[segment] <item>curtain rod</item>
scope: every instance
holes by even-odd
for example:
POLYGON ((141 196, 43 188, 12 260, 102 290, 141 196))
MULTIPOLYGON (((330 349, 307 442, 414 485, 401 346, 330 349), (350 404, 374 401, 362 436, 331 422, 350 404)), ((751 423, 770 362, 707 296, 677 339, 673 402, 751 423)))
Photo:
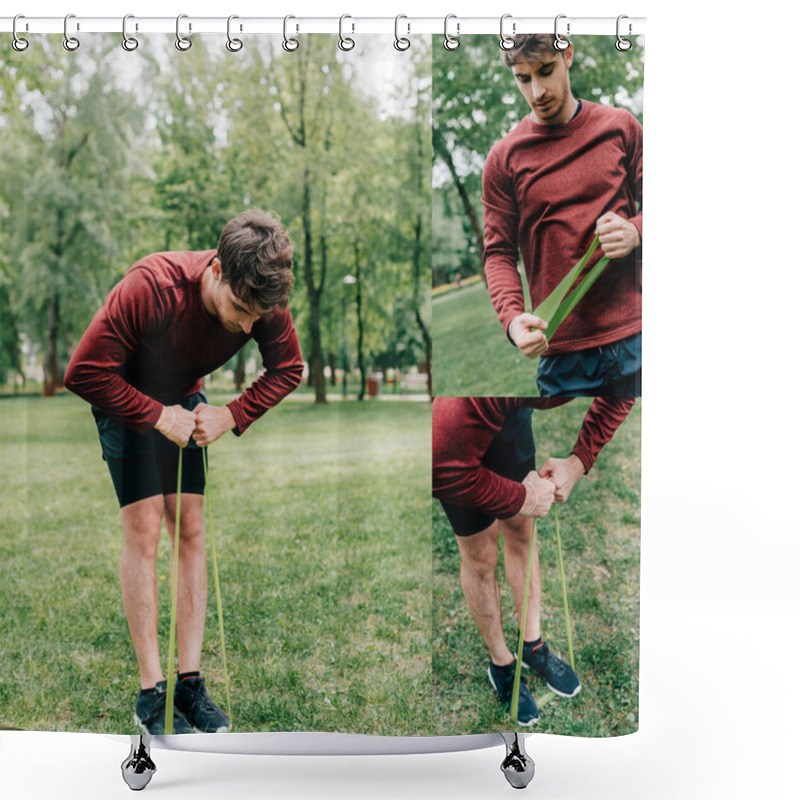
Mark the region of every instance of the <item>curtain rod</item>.
MULTIPOLYGON (((346 15, 339 17, 290 16, 286 17, 209 17, 186 14, 178 18, 127 15, 126 27, 127 33, 175 33, 179 25, 182 35, 199 34, 226 34, 230 31, 240 34, 300 35, 314 33, 350 34, 367 33, 397 34, 404 36, 419 34, 438 34, 454 36, 483 33, 501 34, 501 17, 460 17, 454 14, 443 17, 425 17, 401 15, 397 17, 371 17, 346 15)), ((582 34, 632 36, 642 35, 645 31, 645 17, 571 17, 563 14, 556 17, 518 17, 506 14, 502 18, 503 35, 512 36, 518 33, 558 33, 562 36, 582 34)), ((59 33, 73 35, 89 33, 122 33, 122 17, 88 17, 70 14, 63 17, 28 17, 20 14, 16 18, 16 35, 59 33)), ((0 32, 13 33, 15 17, 0 17, 0 32)))

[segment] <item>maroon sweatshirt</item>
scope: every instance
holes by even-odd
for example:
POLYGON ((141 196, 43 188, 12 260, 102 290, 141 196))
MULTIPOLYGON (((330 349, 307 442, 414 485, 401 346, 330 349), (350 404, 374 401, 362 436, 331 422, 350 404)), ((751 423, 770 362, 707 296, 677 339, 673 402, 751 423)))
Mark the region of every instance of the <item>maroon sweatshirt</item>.
POLYGON ((205 309, 201 294, 201 278, 216 254, 215 250, 199 252, 167 252, 150 255, 133 265, 109 294, 103 307, 97 312, 73 353, 65 377, 66 387, 142 434, 156 425, 164 406, 174 404, 201 389, 203 377, 227 362, 252 337, 259 345, 264 371, 242 395, 228 404, 239 434, 300 384, 303 368, 297 337, 289 310, 279 310, 255 323, 250 334, 229 332, 205 309))
MULTIPOLYGON (((481 460, 511 411, 520 408, 548 409, 570 402, 571 398, 502 398, 438 397, 433 400, 432 418, 433 438, 432 457, 433 495, 439 499, 457 505, 470 507, 499 519, 515 516, 523 506, 526 493, 521 483, 503 477, 484 467, 481 460)), ((634 399, 595 398, 586 414, 576 443, 571 452, 579 458, 588 474, 600 452, 626 418, 635 403, 634 399)))
MULTIPOLYGON (((628 111, 585 101, 580 112, 567 123, 551 126, 538 124, 528 115, 491 150, 484 167, 483 182, 485 272, 491 299, 506 333, 512 319, 526 310, 523 290, 516 264, 521 253, 533 308, 543 301, 588 249, 594 237, 597 218, 609 211, 631 221, 641 233, 642 126, 628 111)), ((641 247, 625 258, 613 260, 558 330, 548 348, 547 355, 584 349, 614 342, 641 331, 641 247)), ((599 246, 583 274, 603 256, 599 246)))

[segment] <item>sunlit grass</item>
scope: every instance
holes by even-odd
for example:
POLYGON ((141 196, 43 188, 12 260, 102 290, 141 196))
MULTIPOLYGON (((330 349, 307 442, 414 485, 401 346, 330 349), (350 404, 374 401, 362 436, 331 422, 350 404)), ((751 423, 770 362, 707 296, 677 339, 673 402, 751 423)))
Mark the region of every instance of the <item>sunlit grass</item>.
POLYGON ((493 308, 485 284, 478 283, 433 299, 433 383, 434 395, 449 396, 536 396, 538 392, 535 381, 537 362, 526 357, 508 340, 493 308))
MULTIPOLYGON (((212 503, 221 577, 235 731, 320 730, 395 735, 429 733, 431 725, 430 620, 431 577, 430 508, 430 405, 424 402, 336 402, 320 408, 304 398, 288 399, 239 439, 229 435, 211 448, 212 503)), ((0 547, 0 726, 28 729, 130 733, 138 673, 120 597, 118 567, 121 542, 119 514, 87 405, 64 394, 53 399, 23 398, 0 400, 2 507, 0 547)), ((222 703, 224 688, 214 596, 209 601, 203 668, 213 695, 222 703)), ((159 558, 162 658, 167 654, 169 554, 165 534, 159 558)))
MULTIPOLYGON (((591 473, 578 482, 567 503, 558 508, 563 547, 577 671, 583 688, 574 699, 556 699, 543 706, 537 731, 588 736, 617 735, 636 731, 638 722, 640 408, 638 404, 600 456, 591 473)), ((433 671, 439 729, 469 733, 509 730, 510 720, 496 699, 487 678, 488 653, 465 604, 459 580, 459 557, 455 537, 438 502, 433 502, 434 594, 433 671)), ((567 660, 567 647, 553 522, 549 517, 539 522, 539 545, 543 590, 542 633, 553 649, 567 660)), ((533 412, 538 466, 550 456, 568 456, 590 400, 581 398, 554 410, 533 412)), ((519 628, 500 561, 499 574, 506 640, 514 652, 519 628)), ((536 698, 547 690, 541 679, 527 677, 536 698)))

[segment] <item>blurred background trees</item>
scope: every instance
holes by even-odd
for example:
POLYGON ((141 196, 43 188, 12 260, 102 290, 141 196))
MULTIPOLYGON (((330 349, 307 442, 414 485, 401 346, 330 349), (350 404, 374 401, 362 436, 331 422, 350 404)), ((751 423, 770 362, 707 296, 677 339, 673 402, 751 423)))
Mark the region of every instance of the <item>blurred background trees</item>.
MULTIPOLYGON (((60 37, 38 37, 24 54, 9 49, 0 56, 0 125, 2 129, 2 163, 0 170, 0 385, 7 391, 23 387, 55 393, 73 347, 111 287, 137 258, 160 250, 213 249, 225 222, 249 206, 277 212, 294 241, 296 282, 291 305, 316 402, 324 403, 331 388, 344 389, 348 371, 354 398, 366 395, 369 379, 413 373, 424 391, 429 363, 431 195, 430 50, 420 41, 407 53, 397 53, 388 37, 360 37, 354 52, 341 53, 333 36, 306 36, 297 52, 287 53, 266 37, 248 37, 241 52, 230 54, 218 37, 195 37, 190 52, 176 53, 171 37, 148 37, 134 53, 122 51, 117 36, 84 36, 78 52, 63 52, 60 37)), ((230 369, 238 386, 257 368, 255 348, 246 348, 230 369)))

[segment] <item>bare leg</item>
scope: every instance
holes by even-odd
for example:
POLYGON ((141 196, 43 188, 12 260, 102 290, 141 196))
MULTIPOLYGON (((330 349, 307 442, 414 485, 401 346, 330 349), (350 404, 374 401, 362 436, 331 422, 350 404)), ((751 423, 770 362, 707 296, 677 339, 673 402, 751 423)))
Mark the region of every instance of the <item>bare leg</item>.
POLYGON ((486 529, 469 537, 457 536, 457 542, 461 556, 461 582, 468 608, 488 648, 492 662, 499 666, 509 664, 514 658, 506 643, 503 632, 499 590, 496 577, 496 569, 498 557, 499 528, 496 522, 486 529))
POLYGON ((121 510, 124 538, 120 567, 120 576, 124 607, 139 666, 142 688, 150 688, 163 678, 159 657, 157 633, 158 607, 158 593, 156 571, 156 560, 164 505, 162 496, 155 496, 124 506, 121 510))
MULTIPOLYGON (((207 573, 203 515, 203 496, 195 494, 182 494, 181 505, 177 616, 177 636, 179 672, 199 671, 204 632, 207 597, 207 573)), ((170 537, 174 543, 176 495, 168 495, 166 499, 166 522, 170 537)))
POLYGON ((504 538, 504 551, 506 575, 513 594, 519 619, 521 620, 528 560, 532 536, 533 558, 524 636, 526 641, 533 641, 541 636, 540 616, 541 612, 541 583, 538 552, 537 529, 532 519, 518 515, 509 519, 500 521, 499 526, 504 538))

